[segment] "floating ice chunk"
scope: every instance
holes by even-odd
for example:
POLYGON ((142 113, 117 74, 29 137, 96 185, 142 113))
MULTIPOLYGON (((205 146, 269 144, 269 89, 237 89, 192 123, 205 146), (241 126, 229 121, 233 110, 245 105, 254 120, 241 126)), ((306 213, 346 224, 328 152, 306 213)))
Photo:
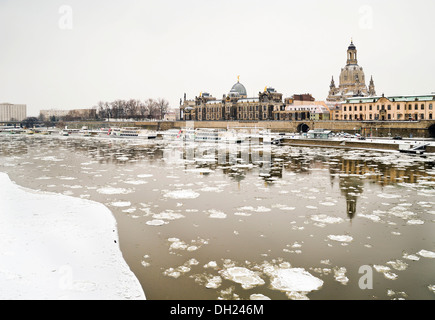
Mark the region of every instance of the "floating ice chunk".
POLYGON ((114 202, 110 203, 111 206, 120 207, 129 207, 131 204, 131 202, 127 201, 116 201, 118 202, 114 202))
POLYGON ((334 268, 334 276, 335 280, 339 282, 344 285, 346 285, 347 284, 349 280, 345 275, 346 271, 347 271, 345 267, 341 267, 339 268, 334 268))
POLYGON ((285 268, 283 269, 279 268, 271 271, 271 285, 272 289, 286 292, 290 294, 289 297, 296 298, 306 298, 305 294, 318 289, 322 287, 323 283, 321 279, 315 277, 308 272, 302 268, 285 268), (301 295, 294 295, 294 293, 304 293, 301 295))
POLYGON ((318 208, 316 206, 308 205, 306 207, 307 209, 311 209, 315 210, 318 208))
POLYGON ((74 177, 62 176, 57 177, 58 179, 63 180, 75 180, 78 178, 74 177))
POLYGON ((406 259, 414 261, 418 261, 420 258, 416 255, 404 253, 403 256, 404 259, 406 259))
POLYGON ((139 178, 146 178, 151 177, 154 175, 152 174, 140 174, 136 176, 139 178))
POLYGON ((213 209, 207 211, 211 214, 209 216, 210 218, 219 219, 225 219, 227 216, 224 212, 213 209))
POLYGON ((122 188, 108 187, 105 187, 97 189, 97 192, 101 194, 113 195, 114 194, 127 194, 132 192, 133 191, 128 189, 122 188))
POLYGON ((41 160, 45 161, 49 161, 60 162, 64 160, 62 159, 60 159, 53 156, 47 156, 40 159, 41 160))
POLYGON ((378 197, 390 199, 396 198, 400 198, 402 197, 401 195, 393 194, 379 193, 381 194, 377 194, 378 197))
POLYGON ((312 215, 311 218, 312 220, 317 222, 333 224, 336 223, 340 223, 344 221, 342 218, 338 217, 332 217, 325 214, 321 214, 319 215, 312 215))
POLYGON ((353 237, 346 235, 328 235, 328 238, 331 240, 342 242, 351 242, 353 239, 353 237))
POLYGON ((270 298, 262 294, 251 294, 249 299, 252 300, 271 300, 270 298))
POLYGON ((374 214, 360 214, 362 213, 358 214, 358 217, 361 217, 366 218, 373 221, 373 222, 377 222, 381 221, 381 218, 378 216, 374 214))
POLYGON ((216 289, 220 286, 222 282, 222 278, 219 276, 214 276, 210 278, 209 278, 207 283, 206 283, 205 287, 211 289, 216 289))
POLYGON ((408 265, 409 264, 407 264, 401 260, 398 259, 394 261, 388 261, 387 264, 392 266, 395 270, 402 271, 407 269, 408 265))
POLYGON ((147 225, 156 226, 160 226, 165 224, 168 223, 162 220, 156 219, 153 220, 147 221, 146 223, 147 225))
POLYGON ((222 270, 220 273, 225 279, 233 281, 237 283, 241 284, 243 289, 250 289, 258 285, 262 285, 266 282, 256 273, 246 268, 242 267, 232 267, 222 270))
POLYGON ((129 181, 124 181, 124 183, 128 184, 137 185, 141 185, 146 184, 149 182, 142 180, 127 180, 129 181))
POLYGON ((177 199, 194 199, 198 197, 199 197, 200 194, 189 189, 187 190, 179 190, 171 191, 165 194, 164 196, 168 198, 177 199))
POLYGON ((48 180, 53 178, 46 176, 42 176, 34 179, 37 180, 48 180))
POLYGON ((185 216, 179 213, 177 213, 170 211, 165 211, 158 214, 154 214, 152 217, 155 219, 168 220, 174 220, 184 218, 185 216))
POLYGON ((208 262, 208 263, 204 265, 204 268, 210 268, 217 269, 217 265, 216 261, 212 261, 208 262))
POLYGON ((334 206, 337 205, 333 202, 322 202, 319 204, 326 206, 334 206))
POLYGON ((207 186, 208 187, 204 187, 200 189, 200 191, 207 192, 214 192, 218 193, 223 192, 223 190, 217 187, 213 187, 207 186))
POLYGON ((428 258, 435 258, 435 252, 430 251, 426 250, 422 249, 424 250, 420 250, 417 254, 418 254, 423 257, 428 258))
POLYGON ((377 272, 387 272, 391 270, 389 267, 381 265, 375 265, 373 266, 377 272))
POLYGON ((414 220, 409 220, 408 219, 407 224, 412 225, 419 225, 424 224, 424 221, 417 219, 412 219, 414 220))

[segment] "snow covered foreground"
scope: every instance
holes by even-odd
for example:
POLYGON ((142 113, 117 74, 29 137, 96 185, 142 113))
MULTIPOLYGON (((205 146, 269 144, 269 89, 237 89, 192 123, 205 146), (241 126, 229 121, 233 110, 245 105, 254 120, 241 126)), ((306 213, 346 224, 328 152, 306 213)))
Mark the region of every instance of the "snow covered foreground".
POLYGON ((102 204, 83 199, 73 198, 65 195, 37 192, 20 187, 13 183, 5 173, 0 173, 0 299, 18 300, 25 299, 37 300, 56 299, 106 300, 147 299, 139 282, 126 263, 120 250, 116 222, 110 210, 102 204))

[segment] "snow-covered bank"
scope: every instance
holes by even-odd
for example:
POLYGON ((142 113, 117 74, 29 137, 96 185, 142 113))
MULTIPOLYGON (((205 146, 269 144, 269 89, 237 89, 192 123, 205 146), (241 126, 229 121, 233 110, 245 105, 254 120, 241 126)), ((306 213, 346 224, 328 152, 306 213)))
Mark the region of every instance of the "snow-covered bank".
POLYGON ((8 175, 0 172, 0 299, 18 300, 23 299, 39 300, 52 299, 111 300, 134 299, 145 299, 145 295, 139 282, 126 263, 120 250, 116 222, 110 210, 102 204, 83 199, 69 197, 64 195, 38 192, 19 187, 9 179, 8 175))

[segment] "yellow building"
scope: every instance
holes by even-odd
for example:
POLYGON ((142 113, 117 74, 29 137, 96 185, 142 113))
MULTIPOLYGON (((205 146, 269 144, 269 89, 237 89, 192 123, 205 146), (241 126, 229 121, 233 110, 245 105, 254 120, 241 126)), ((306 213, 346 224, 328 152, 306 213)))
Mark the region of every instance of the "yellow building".
POLYGON ((430 94, 426 95, 396 96, 384 97, 358 97, 350 98, 343 102, 341 106, 341 120, 358 120, 363 121, 378 120, 383 121, 426 120, 433 120, 434 116, 435 94, 430 94))

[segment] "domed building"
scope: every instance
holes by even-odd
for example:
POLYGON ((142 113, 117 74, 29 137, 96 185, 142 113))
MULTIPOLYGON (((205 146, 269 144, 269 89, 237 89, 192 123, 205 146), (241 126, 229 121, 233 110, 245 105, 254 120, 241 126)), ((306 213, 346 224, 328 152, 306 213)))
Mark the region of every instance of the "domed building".
POLYGON ((232 98, 234 97, 243 98, 247 98, 247 93, 246 89, 243 84, 241 84, 239 80, 240 80, 238 76, 238 82, 235 84, 234 84, 229 93, 228 96, 232 98))
POLYGON ((360 97, 375 96, 376 94, 372 76, 369 85, 367 89, 363 68, 358 65, 357 54, 357 50, 352 40, 347 51, 347 62, 345 67, 341 69, 338 89, 335 85, 334 79, 332 76, 329 93, 326 101, 335 102, 343 101, 348 98, 355 97, 360 97))

